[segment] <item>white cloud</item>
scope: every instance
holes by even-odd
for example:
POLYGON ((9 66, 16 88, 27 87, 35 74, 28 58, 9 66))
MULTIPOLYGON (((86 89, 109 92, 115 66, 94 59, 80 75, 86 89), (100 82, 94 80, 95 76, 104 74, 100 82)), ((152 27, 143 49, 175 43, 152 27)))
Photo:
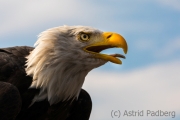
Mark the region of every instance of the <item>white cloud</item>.
POLYGON ((160 3, 161 5, 166 6, 170 8, 175 10, 180 11, 180 1, 178 0, 157 0, 156 2, 160 3))
MULTIPOLYGON (((129 110, 151 110, 155 111, 159 110, 168 111, 176 111, 176 118, 180 113, 180 103, 179 105, 180 97, 180 78, 179 73, 180 63, 179 61, 175 61, 170 63, 164 63, 147 67, 123 73, 102 72, 94 71, 89 74, 86 79, 85 83, 83 87, 89 92, 92 98, 93 102, 93 107, 92 111, 91 120, 108 120, 112 119, 111 116, 111 110, 122 110, 120 111, 129 110)), ((143 117, 123 117, 123 120, 135 120, 139 119, 154 120, 169 119, 173 116, 165 117, 145 117, 146 115, 143 117)))
POLYGON ((155 23, 144 22, 137 20, 131 18, 139 13, 141 8, 142 3, 147 3, 142 0, 137 0, 136 2, 131 1, 132 4, 126 1, 106 1, 101 2, 97 1, 69 0, 68 1, 64 0, 58 1, 59 0, 49 1, 38 0, 24 1, 19 2, 17 1, 0 0, 0 35, 3 35, 21 31, 39 29, 40 27, 44 29, 51 27, 54 25, 64 25, 62 24, 74 25, 79 24, 84 25, 88 25, 101 28, 107 30, 119 30, 128 32, 129 31, 133 31, 137 32, 142 33, 142 31, 151 31, 155 32, 162 28, 162 25, 155 23))
POLYGON ((97 6, 94 5, 94 8, 89 9, 92 5, 87 2, 84 2, 80 0, 76 1, 71 0, 67 1, 65 0, 57 1, 59 0, 51 1, 46 1, 40 0, 36 1, 35 0, 31 1, 23 1, 19 2, 7 1, 0 1, 0 14, 1 18, 0 23, 0 34, 3 34, 14 31, 18 31, 24 29, 28 29, 32 27, 32 25, 34 29, 37 27, 49 24, 53 24, 53 22, 55 22, 59 21, 61 26, 61 24, 66 24, 65 20, 66 21, 75 21, 87 19, 93 19, 90 15, 92 14, 96 16, 97 15, 95 11, 97 6), (87 15, 86 13, 85 11, 87 11, 87 15))

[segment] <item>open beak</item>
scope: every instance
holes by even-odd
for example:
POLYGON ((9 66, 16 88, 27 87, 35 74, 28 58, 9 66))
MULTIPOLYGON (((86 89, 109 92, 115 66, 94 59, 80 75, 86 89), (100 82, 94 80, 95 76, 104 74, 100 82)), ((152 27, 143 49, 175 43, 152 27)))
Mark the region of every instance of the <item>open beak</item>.
POLYGON ((89 53, 94 54, 94 57, 97 58, 102 59, 108 61, 110 61, 117 64, 122 64, 122 61, 116 57, 125 58, 125 56, 120 54, 114 54, 110 55, 104 54, 99 53, 103 50, 110 48, 122 48, 125 54, 126 54, 128 50, 128 46, 124 38, 119 34, 112 32, 104 32, 102 36, 102 40, 99 42, 97 42, 85 47, 84 50, 89 53))

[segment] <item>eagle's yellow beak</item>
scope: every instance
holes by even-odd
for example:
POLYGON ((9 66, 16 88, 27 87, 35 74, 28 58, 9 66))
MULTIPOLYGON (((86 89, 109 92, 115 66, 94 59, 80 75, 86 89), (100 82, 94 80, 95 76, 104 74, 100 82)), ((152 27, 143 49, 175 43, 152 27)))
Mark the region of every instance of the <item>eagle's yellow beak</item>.
POLYGON ((126 58, 123 55, 119 54, 108 55, 106 54, 101 54, 100 52, 105 49, 112 48, 122 48, 125 54, 126 54, 128 50, 128 46, 124 38, 119 34, 112 32, 104 32, 102 35, 102 39, 98 42, 97 42, 85 47, 84 50, 89 53, 94 54, 95 57, 98 58, 113 62, 114 63, 118 64, 122 64, 122 61, 116 57, 126 58))

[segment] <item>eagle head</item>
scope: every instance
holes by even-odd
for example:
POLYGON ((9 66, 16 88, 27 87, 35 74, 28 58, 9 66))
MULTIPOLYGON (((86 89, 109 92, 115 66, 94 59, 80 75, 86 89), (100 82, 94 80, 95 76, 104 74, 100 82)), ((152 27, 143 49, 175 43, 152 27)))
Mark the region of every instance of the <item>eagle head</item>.
POLYGON ((99 53, 103 50, 110 48, 122 48, 125 54, 128 50, 127 44, 124 38, 120 35, 116 33, 112 32, 103 32, 99 30, 90 27, 80 26, 61 26, 59 27, 52 28, 45 31, 40 34, 36 43, 35 44, 35 49, 27 56, 26 71, 27 75, 32 76, 33 80, 32 84, 31 84, 30 88, 40 88, 40 93, 34 97, 34 101, 40 101, 45 99, 49 99, 48 100, 50 104, 54 104, 60 101, 68 100, 77 98, 81 89, 85 78, 89 71, 104 64, 109 61, 118 64, 122 64, 121 60, 117 57, 124 58, 124 55, 118 54, 114 54, 110 55, 99 53))

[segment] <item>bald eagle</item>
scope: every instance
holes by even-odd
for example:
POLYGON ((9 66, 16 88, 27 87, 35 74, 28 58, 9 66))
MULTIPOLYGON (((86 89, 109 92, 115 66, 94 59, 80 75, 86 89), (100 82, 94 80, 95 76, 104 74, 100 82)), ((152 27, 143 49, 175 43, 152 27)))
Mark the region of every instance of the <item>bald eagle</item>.
POLYGON ((112 32, 103 32, 97 29, 91 27, 79 26, 61 26, 46 30, 40 34, 34 48, 26 46, 19 46, 0 49, 0 119, 6 119, 29 120, 34 119, 41 120, 45 119, 52 120, 88 120, 91 112, 92 102, 88 93, 82 89, 82 86, 86 76, 91 70, 100 66, 108 62, 109 61, 118 64, 123 64, 119 58, 125 58, 125 56, 120 54, 112 54, 110 55, 99 53, 103 50, 110 48, 122 48, 125 54, 127 53, 128 49, 125 39, 119 34, 112 32))

